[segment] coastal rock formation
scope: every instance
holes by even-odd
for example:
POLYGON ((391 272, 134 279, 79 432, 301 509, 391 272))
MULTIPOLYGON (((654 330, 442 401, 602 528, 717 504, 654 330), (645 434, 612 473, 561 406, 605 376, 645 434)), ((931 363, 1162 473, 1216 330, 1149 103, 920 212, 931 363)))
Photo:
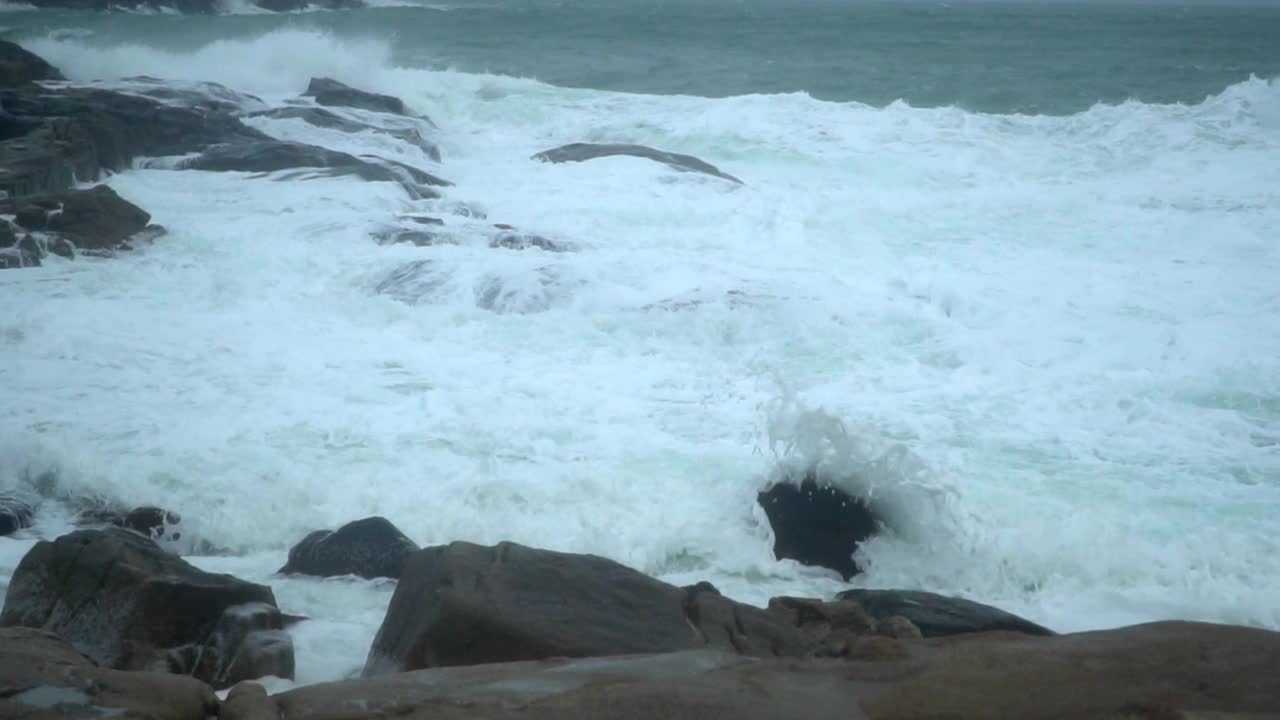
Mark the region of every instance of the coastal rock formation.
POLYGON ((43 59, 12 42, 0 40, 0 88, 11 88, 39 81, 57 81, 66 79, 58 70, 43 59))
POLYGON ((214 145, 207 148, 199 156, 179 162, 177 169, 266 173, 299 169, 311 170, 314 176, 333 176, 352 175, 368 181, 394 182, 402 186, 413 199, 435 198, 440 196, 431 186, 448 186, 448 182, 416 168, 399 162, 368 156, 358 158, 352 155, 314 145, 268 139, 246 142, 214 145))
POLYGON ((909 718, 1016 718, 1030 720, 1077 718, 1170 720, 1215 717, 1269 717, 1280 705, 1280 685, 1272 677, 1280 658, 1280 633, 1251 628, 1182 622, 1161 622, 1112 630, 1048 637, 1011 633, 985 633, 930 640, 901 641, 883 637, 866 639, 877 647, 849 659, 756 658, 710 649, 606 658, 564 659, 423 670, 302 687, 267 699, 274 707, 266 716, 286 720, 320 717, 349 720, 377 717, 428 717, 449 720, 608 718, 612 720, 734 718, 738 720, 772 720, 802 716, 819 720, 905 720, 909 718))
POLYGON ((126 717, 138 720, 205 720, 217 716, 218 702, 210 687, 195 679, 172 674, 145 672, 126 672, 102 668, 58 636, 48 631, 28 628, 0 628, 0 717, 18 720, 51 720, 58 718, 126 717))
MULTIPOLYGON (((60 8, 86 11, 173 12, 195 15, 219 14, 225 11, 225 4, 219 0, 30 0, 30 4, 38 8, 60 8)), ((322 9, 344 9, 365 7, 361 0, 255 0, 254 4, 261 9, 276 12, 289 12, 314 7, 322 9)))
POLYGON ((711 592, 689 593, 604 558, 539 550, 508 542, 488 547, 457 541, 449 545, 423 549, 411 555, 371 649, 363 674, 370 676, 436 666, 466 665, 557 657, 581 657, 667 651, 707 647, 765 656, 799 656, 804 650, 797 631, 763 610, 735 603, 711 592))
POLYGON ((1054 635, 1049 629, 994 607, 957 597, 949 597, 924 591, 854 589, 839 593, 838 598, 857 602, 872 618, 883 619, 899 616, 912 622, 926 638, 970 633, 996 631, 1007 631, 1038 635, 1054 635))
POLYGON ((170 670, 218 684, 235 675, 233 668, 269 666, 292 673, 292 650, 281 651, 279 637, 254 635, 253 630, 275 631, 283 625, 271 589, 224 575, 204 572, 161 549, 151 540, 127 529, 112 528, 104 530, 79 530, 50 541, 40 541, 23 558, 10 581, 0 621, 0 627, 28 627, 54 631, 102 666, 125 670, 170 670), (253 618, 245 624, 235 622, 247 616, 253 618), (288 654, 287 668, 280 657, 288 654))
POLYGON ((368 579, 381 577, 400 578, 404 566, 410 554, 418 550, 418 546, 384 517, 374 516, 349 523, 334 531, 323 530, 312 532, 290 550, 287 563, 278 572, 285 574, 299 574, 323 577, 354 575, 368 579))
POLYGON ((775 536, 774 554, 777 559, 793 559, 803 564, 828 568, 836 571, 846 580, 862 571, 852 557, 860 544, 881 530, 884 522, 862 498, 853 496, 836 486, 819 482, 811 471, 797 483, 788 478, 759 493, 757 499, 767 516, 775 536))
POLYGON ((347 107, 399 115, 407 115, 403 101, 399 98, 357 89, 329 78, 312 78, 303 96, 313 97, 317 105, 347 107))
POLYGON ((348 133, 368 132, 387 135, 419 148, 432 159, 439 162, 441 158, 440 152, 437 146, 424 138, 418 130, 411 127, 389 127, 361 121, 340 115, 332 110, 321 107, 288 106, 250 113, 250 117, 264 117, 274 119, 297 119, 317 127, 348 133))
POLYGON ((0 189, 10 198, 65 191, 75 183, 96 180, 106 172, 125 170, 135 158, 170 156, 198 152, 215 143, 267 140, 267 136, 246 126, 230 114, 172 105, 153 98, 96 88, 72 86, 46 90, 34 85, 15 89, 0 89, 0 105, 11 117, 14 131, 0 141, 0 189))
POLYGON ((81 527, 112 526, 128 529, 155 540, 181 540, 181 533, 174 528, 181 523, 181 516, 177 513, 153 506, 143 506, 127 510, 113 507, 93 505, 79 512, 76 518, 76 524, 81 527))
POLYGON ((573 143, 535 154, 532 159, 555 163, 578 162, 602 157, 623 155, 650 159, 664 164, 678 171, 703 173, 738 184, 742 184, 741 180, 723 172, 715 166, 693 156, 659 150, 641 145, 608 143, 604 144, 592 143, 573 143))
POLYGON ((12 214, 19 229, 37 234, 40 249, 69 257, 80 253, 108 255, 131 246, 129 241, 145 231, 148 237, 164 232, 157 226, 150 226, 150 214, 122 198, 110 187, 99 185, 92 188, 26 196, 12 200, 0 200, 0 214, 12 214))

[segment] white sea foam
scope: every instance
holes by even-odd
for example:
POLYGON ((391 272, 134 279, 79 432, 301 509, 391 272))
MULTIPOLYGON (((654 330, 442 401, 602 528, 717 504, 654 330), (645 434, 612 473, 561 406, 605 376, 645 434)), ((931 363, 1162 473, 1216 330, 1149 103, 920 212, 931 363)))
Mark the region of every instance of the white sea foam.
MULTIPOLYGON (((938 109, 819 102, 803 94, 706 99, 569 90, 523 79, 392 67, 386 44, 290 29, 176 53, 140 46, 98 47, 64 35, 28 44, 78 81, 143 75, 217 81, 278 104, 321 74, 398 96, 436 120, 449 187, 441 201, 410 202, 396 185, 333 178, 292 181, 142 168, 108 180, 172 231, 153 247, 128 259, 51 261, 42 269, 0 274, 7 312, 0 321, 1 449, 8 484, 24 469, 57 468, 64 486, 181 511, 194 535, 244 554, 196 562, 274 585, 285 607, 317 619, 298 628, 300 682, 336 677, 360 665, 390 590, 370 583, 272 578, 288 547, 309 530, 383 513, 420 543, 508 540, 611 557, 678 583, 709 579, 729 595, 760 604, 776 593, 825 594, 844 586, 829 574, 771 558, 769 529, 753 499, 779 464, 807 458, 862 477, 849 488, 881 499, 897 531, 864 547, 862 584, 965 593, 1066 631, 1170 616, 1280 626, 1280 547, 1275 530, 1280 488, 1280 250, 1280 86, 1255 78, 1191 106, 1123 103, 1064 117, 999 116, 938 109), (366 234, 404 212, 445 215, 460 204, 487 212, 488 220, 575 242, 578 252, 506 251, 471 243, 431 248, 376 246, 366 234), (639 142, 698 155, 746 181, 742 187, 627 157, 556 166, 529 160, 536 151, 578 140, 639 142), (389 271, 426 259, 416 305, 373 292, 389 271)), ((372 133, 344 134, 259 118, 255 126, 282 136, 427 165, 418 151, 372 133)), ((3 552, 0 579, 19 555, 3 552)))

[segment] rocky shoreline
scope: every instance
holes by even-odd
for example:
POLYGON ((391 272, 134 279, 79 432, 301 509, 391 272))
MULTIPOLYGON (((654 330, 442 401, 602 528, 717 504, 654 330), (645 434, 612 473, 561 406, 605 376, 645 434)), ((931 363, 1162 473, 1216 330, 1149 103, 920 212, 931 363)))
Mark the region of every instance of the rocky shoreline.
MULTIPOLYGON (((0 497, 0 539, 33 526, 43 501, 71 507, 79 529, 35 544, 13 573, 0 615, 0 718, 130 717, 157 720, 299 720, 311 718, 1024 718, 1264 718, 1280 714, 1280 633, 1254 628, 1194 622, 1159 622, 1097 632, 1061 634, 987 605, 917 590, 850 589, 832 598, 776 597, 764 609, 733 601, 706 582, 679 588, 605 558, 503 543, 487 547, 464 542, 421 548, 385 518, 371 517, 306 535, 289 552, 280 574, 392 578, 397 585, 359 677, 269 695, 257 680, 293 677, 296 660, 290 627, 308 621, 279 606, 271 587, 198 569, 168 549, 182 526, 179 515, 155 506, 129 508, 57 496, 37 477, 32 498, 0 497)), ((26 268, 88 256, 113 257, 163 237, 148 213, 104 185, 85 185, 139 164, 164 170, 261 173, 283 181, 338 175, 394 184, 410 199, 441 198, 450 184, 433 171, 440 160, 431 120, 409 111, 401 100, 318 78, 281 108, 214 83, 176 84, 138 77, 109 87, 67 81, 56 68, 12 43, 0 43, 0 268, 26 268), (379 132, 417 148, 432 161, 425 167, 274 138, 244 121, 259 116, 297 119, 340 132, 379 132)), ((773 529, 776 557, 828 568, 848 580, 860 572, 853 555, 861 541, 885 529, 874 507, 809 474, 779 482, 757 497, 773 529)), ((448 219, 415 214, 392 218, 369 239, 380 244, 481 242, 494 252, 574 252, 573 241, 527 233, 461 208, 448 219)), ((742 181, 695 157, 635 145, 575 143, 534 155, 546 162, 580 162, 621 153, 737 185, 742 181)), ((376 291, 413 303, 430 281, 430 260, 418 260, 389 273, 376 291)), ((479 305, 501 312, 501 287, 476 298, 479 305)))

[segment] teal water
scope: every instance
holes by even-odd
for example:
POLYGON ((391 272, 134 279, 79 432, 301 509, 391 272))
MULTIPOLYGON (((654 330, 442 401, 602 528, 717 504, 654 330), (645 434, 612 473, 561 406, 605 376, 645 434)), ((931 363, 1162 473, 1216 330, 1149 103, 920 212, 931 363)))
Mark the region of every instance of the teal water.
POLYGON ((284 15, 228 15, 214 18, 134 15, 88 16, 68 12, 8 13, 2 22, 13 36, 28 37, 79 26, 93 31, 92 43, 140 42, 173 50, 282 29, 318 29, 348 38, 390 41, 395 63, 414 67, 492 73, 532 78, 554 85, 653 94, 684 94, 708 97, 803 92, 824 100, 861 102, 881 107, 900 99, 916 107, 952 106, 983 112, 1066 115, 1102 102, 1195 103, 1253 75, 1266 79, 1280 75, 1280 3, 1078 2, 956 2, 813 0, 532 0, 502 2, 455 2, 427 7, 393 7, 284 15))

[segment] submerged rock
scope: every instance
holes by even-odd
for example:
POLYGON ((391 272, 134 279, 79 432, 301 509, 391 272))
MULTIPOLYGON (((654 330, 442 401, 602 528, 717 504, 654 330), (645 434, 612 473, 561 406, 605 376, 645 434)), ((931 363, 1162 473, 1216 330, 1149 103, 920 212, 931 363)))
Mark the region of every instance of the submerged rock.
POLYGON ((602 157, 623 155, 650 159, 664 164, 678 171, 703 173, 738 184, 742 184, 741 180, 720 170, 715 166, 693 156, 669 152, 634 144, 621 144, 573 143, 535 154, 532 159, 555 163, 578 162, 602 157))
POLYGON ((154 540, 176 541, 181 539, 181 532, 175 529, 181 522, 181 516, 177 513, 154 506, 143 506, 128 510, 110 507, 94 506, 83 510, 76 516, 76 525, 81 526, 103 526, 110 525, 131 530, 154 540))
POLYGON ((424 138, 418 130, 406 127, 400 128, 386 127, 356 120, 341 116, 330 110, 320 107, 289 106, 252 113, 252 117, 265 117, 273 119, 298 119, 314 126, 348 133, 369 132, 387 135, 419 148, 432 159, 439 162, 441 157, 438 147, 424 138))
POLYGON ((57 718, 100 718, 121 717, 142 720, 207 720, 218 715, 218 702, 211 688, 196 679, 171 674, 147 672, 126 672, 101 668, 54 633, 32 628, 0 628, 0 718, 50 720, 57 718))
MULTIPOLYGON (((100 665, 120 670, 169 670, 191 674, 206 682, 221 683, 233 674, 228 668, 282 667, 282 650, 276 638, 252 635, 274 613, 276 630, 283 625, 271 589, 226 575, 205 572, 168 553, 140 534, 117 527, 104 530, 79 530, 50 541, 40 541, 21 560, 10 582, 0 617, 0 627, 32 627, 56 632, 100 665), (248 629, 234 622, 247 614, 255 618, 248 629)), ((288 648, 288 668, 292 667, 292 648, 288 648)))
POLYGON ((924 637, 935 637, 993 631, 1009 631, 1042 636, 1053 635, 1054 631, 994 607, 957 597, 949 597, 925 591, 854 589, 839 593, 839 598, 858 602, 873 618, 886 620, 896 616, 908 620, 917 627, 924 637))
POLYGON ((759 493, 757 499, 767 516, 775 536, 774 554, 777 559, 792 559, 806 565, 825 567, 836 571, 846 580, 862 571, 852 557, 860 544, 881 530, 884 522, 863 499, 850 495, 834 485, 819 483, 813 473, 809 473, 797 484, 786 479, 759 493))
POLYGON ((760 656, 799 656, 804 650, 796 630, 765 611, 736 603, 711 592, 686 592, 602 557, 552 552, 505 542, 491 548, 458 541, 449 545, 423 549, 411 555, 371 649, 364 673, 368 676, 436 666, 465 665, 557 657, 581 657, 669 651, 710 646, 760 656))
POLYGON ((382 577, 399 578, 409 555, 420 548, 384 517, 374 516, 349 523, 334 531, 323 530, 312 532, 290 550, 287 563, 278 572, 286 574, 299 574, 323 577, 354 575, 368 579, 382 577))
POLYGON ((28 504, 16 498, 0 495, 0 537, 10 535, 20 530, 31 526, 34 516, 34 509, 28 504))

